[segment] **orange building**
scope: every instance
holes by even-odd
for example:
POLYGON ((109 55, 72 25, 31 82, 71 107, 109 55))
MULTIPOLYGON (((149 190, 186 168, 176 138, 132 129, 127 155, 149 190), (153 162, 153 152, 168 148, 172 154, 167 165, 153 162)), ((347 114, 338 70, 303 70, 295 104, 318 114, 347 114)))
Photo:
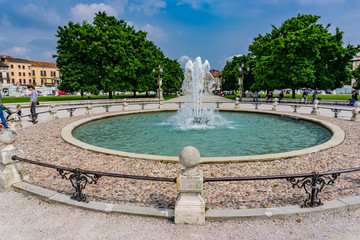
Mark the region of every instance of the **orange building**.
POLYGON ((210 72, 213 76, 215 80, 215 86, 212 87, 216 90, 214 91, 219 91, 221 90, 221 86, 222 82, 221 81, 221 77, 222 71, 218 70, 210 70, 210 72))
MULTIPOLYGON (((357 58, 352 60, 353 62, 352 66, 352 70, 354 70, 360 66, 360 58, 357 58)), ((351 82, 351 86, 353 86, 355 84, 355 80, 354 78, 351 82)))
POLYGON ((10 56, 0 55, 0 68, 1 72, 0 77, 0 82, 5 83, 16 85, 19 83, 21 85, 30 85, 28 84, 41 85, 43 84, 48 85, 54 85, 55 83, 59 84, 60 78, 60 73, 55 63, 47 62, 39 62, 22 59, 13 58, 10 56))

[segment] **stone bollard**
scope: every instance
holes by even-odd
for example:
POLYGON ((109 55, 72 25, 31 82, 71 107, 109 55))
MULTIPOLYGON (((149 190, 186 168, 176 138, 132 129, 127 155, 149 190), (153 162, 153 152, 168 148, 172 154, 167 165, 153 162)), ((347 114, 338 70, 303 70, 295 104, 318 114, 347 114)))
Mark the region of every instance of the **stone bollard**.
POLYGON ((17 109, 15 108, 11 108, 10 110, 12 114, 8 119, 7 123, 10 129, 14 131, 16 131, 22 129, 21 117, 17 114, 17 109))
POLYGON ((278 104, 279 106, 278 102, 278 98, 275 98, 274 101, 272 111, 278 111, 278 104))
POLYGON ((128 109, 128 104, 126 103, 126 99, 124 99, 123 102, 123 111, 127 111, 128 109))
POLYGON ((352 112, 353 114, 351 118, 351 121, 360 122, 360 101, 356 101, 354 105, 355 107, 353 111, 352 112))
POLYGON ((239 97, 236 97, 235 106, 234 107, 235 109, 239 109, 240 107, 239 101, 239 97))
POLYGON ((186 168, 179 171, 177 177, 176 183, 179 194, 175 203, 174 220, 175 224, 192 224, 201 225, 205 223, 205 203, 201 195, 203 188, 203 177, 202 172, 194 168, 200 163, 200 155, 199 151, 195 148, 191 146, 186 146, 188 147, 183 148, 179 156, 180 163, 186 168))
POLYGON ((90 104, 86 106, 86 110, 85 114, 88 115, 94 114, 93 113, 92 104, 91 106, 90 104))
POLYGON ((4 143, 6 146, 0 150, 0 189, 7 189, 11 187, 15 183, 23 181, 29 179, 25 172, 22 168, 20 161, 14 161, 10 158, 15 155, 19 157, 24 157, 24 152, 16 148, 12 145, 16 138, 17 134, 13 131, 9 129, 10 130, 2 130, 0 133, 0 142, 4 143))
POLYGON ((319 102, 320 101, 316 99, 314 102, 313 107, 312 106, 313 110, 311 112, 312 115, 320 115, 320 112, 318 106, 319 102))
POLYGON ((51 104, 50 106, 51 110, 50 108, 50 114, 48 118, 49 121, 51 121, 59 119, 59 116, 57 114, 57 110, 55 105, 53 104, 51 104))
POLYGON ((164 109, 164 100, 160 100, 159 103, 159 109, 164 109))

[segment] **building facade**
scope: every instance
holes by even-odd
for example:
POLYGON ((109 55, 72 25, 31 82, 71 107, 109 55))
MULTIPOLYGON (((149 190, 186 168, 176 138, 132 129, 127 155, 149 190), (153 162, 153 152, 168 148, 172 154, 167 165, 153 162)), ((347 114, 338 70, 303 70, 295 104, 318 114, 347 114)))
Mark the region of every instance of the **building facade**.
MULTIPOLYGON (((357 59, 353 59, 352 70, 354 70, 360 66, 360 58, 355 58, 357 59)), ((354 78, 351 82, 351 86, 354 86, 355 82, 356 82, 354 78)))
POLYGON ((57 68, 56 64, 49 62, 39 62, 22 59, 13 58, 10 56, 0 55, 0 72, 1 70, 0 78, 0 82, 9 84, 18 85, 28 85, 32 84, 37 85, 53 85, 56 83, 58 84, 60 80, 60 73, 57 68))
POLYGON ((221 77, 222 71, 218 70, 210 70, 210 72, 213 76, 215 81, 213 88, 216 91, 220 91, 221 89, 222 82, 221 81, 221 77))

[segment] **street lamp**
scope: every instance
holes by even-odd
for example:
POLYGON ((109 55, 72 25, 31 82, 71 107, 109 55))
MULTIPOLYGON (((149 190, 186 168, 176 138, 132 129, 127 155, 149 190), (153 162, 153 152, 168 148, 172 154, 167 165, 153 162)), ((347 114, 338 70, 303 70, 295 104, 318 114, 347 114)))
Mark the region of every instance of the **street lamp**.
POLYGON ((243 86, 244 76, 245 72, 249 72, 250 71, 250 67, 248 65, 246 69, 245 70, 245 65, 243 61, 240 66, 239 64, 239 71, 241 75, 242 76, 238 78, 239 94, 240 92, 239 100, 242 100, 243 86))
POLYGON ((157 84, 158 86, 157 93, 159 100, 163 100, 163 90, 161 88, 162 84, 162 80, 163 80, 161 77, 162 71, 163 73, 163 69, 159 64, 157 68, 158 69, 153 68, 153 71, 156 76, 157 74, 157 84))

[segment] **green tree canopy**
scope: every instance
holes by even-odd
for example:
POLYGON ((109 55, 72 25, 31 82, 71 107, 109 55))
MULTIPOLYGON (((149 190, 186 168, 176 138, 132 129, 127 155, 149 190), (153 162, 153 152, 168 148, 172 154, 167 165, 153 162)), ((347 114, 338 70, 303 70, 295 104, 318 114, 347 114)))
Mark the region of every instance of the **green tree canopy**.
POLYGON ((250 61, 250 57, 247 55, 244 55, 240 56, 234 56, 231 61, 227 61, 221 75, 222 83, 222 89, 225 90, 234 90, 239 88, 238 83, 238 78, 243 76, 242 75, 239 70, 239 68, 244 62, 244 69, 247 71, 244 72, 243 89, 244 90, 249 90, 251 85, 253 84, 254 78, 253 74, 252 73, 252 62, 250 61), (249 71, 245 69, 249 68, 249 71))
MULTIPOLYGON (((342 83, 348 81, 351 76, 350 66, 351 60, 360 49, 360 45, 355 47, 349 44, 343 48, 343 33, 337 28, 334 35, 329 32, 330 24, 325 27, 317 22, 320 17, 312 15, 300 15, 287 20, 278 28, 273 26, 271 33, 266 33, 264 36, 260 35, 254 39, 252 45, 249 46, 250 53, 254 60, 254 66, 253 71, 255 78, 255 82, 251 88, 274 89, 278 89, 289 88, 293 89, 308 88, 333 89, 341 86, 342 83)), ((293 91, 293 97, 295 97, 295 91, 293 91)))
MULTIPOLYGON (((133 91, 135 95, 137 91, 148 91, 156 88, 156 82, 151 70, 162 62, 166 61, 164 54, 154 43, 146 39, 147 32, 137 31, 131 26, 127 25, 124 20, 118 20, 112 16, 107 16, 105 12, 97 12, 92 25, 84 21, 82 24, 69 22, 68 26, 63 27, 59 26, 57 34, 58 40, 56 59, 57 64, 61 72, 62 85, 58 88, 68 91, 75 91, 97 93, 100 91, 109 92, 109 98, 112 98, 112 91, 133 91)), ((179 65, 177 71, 181 70, 179 65)))

